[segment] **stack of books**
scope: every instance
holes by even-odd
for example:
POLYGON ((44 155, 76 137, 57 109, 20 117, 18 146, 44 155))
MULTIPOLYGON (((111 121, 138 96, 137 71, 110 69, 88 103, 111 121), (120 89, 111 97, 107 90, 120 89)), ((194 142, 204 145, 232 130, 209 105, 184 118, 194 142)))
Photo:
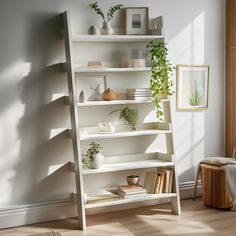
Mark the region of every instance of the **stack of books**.
POLYGON ((131 89, 126 89, 126 99, 129 100, 151 100, 152 98, 152 90, 151 92, 149 88, 135 88, 131 89))
POLYGON ((159 194, 164 193, 170 193, 172 192, 173 174, 173 169, 171 168, 164 168, 154 171, 149 171, 145 173, 145 176, 144 187, 147 191, 149 193, 159 194))
POLYGON ((120 185, 122 186, 118 186, 118 190, 117 192, 120 197, 124 198, 128 198, 141 197, 146 195, 147 193, 146 189, 139 185, 120 185))
POLYGON ((93 190, 87 190, 85 194, 85 203, 90 204, 94 203, 110 201, 117 200, 120 198, 119 196, 109 191, 102 189, 97 189, 93 190))

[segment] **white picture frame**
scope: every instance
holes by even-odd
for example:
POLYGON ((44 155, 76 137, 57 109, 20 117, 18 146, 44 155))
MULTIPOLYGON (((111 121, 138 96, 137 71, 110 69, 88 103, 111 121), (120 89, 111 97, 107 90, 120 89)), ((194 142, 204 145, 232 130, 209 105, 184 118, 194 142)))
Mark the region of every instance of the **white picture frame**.
MULTIPOLYGON (((78 97, 81 91, 82 91, 86 94, 87 100, 88 101, 95 101, 102 100, 102 97, 99 98, 101 99, 98 99, 95 93, 95 89, 97 88, 100 95, 107 89, 107 83, 106 76, 104 75, 89 75, 87 76, 80 76, 76 77, 76 87, 77 95, 78 97)), ((77 99, 78 101, 78 98, 77 99)))
POLYGON ((177 65, 177 87, 176 91, 177 99, 177 110, 204 110, 208 108, 209 86, 209 72, 210 68, 209 65, 177 65))
POLYGON ((144 35, 148 33, 148 7, 129 7, 125 9, 126 27, 126 34, 129 35, 144 35))

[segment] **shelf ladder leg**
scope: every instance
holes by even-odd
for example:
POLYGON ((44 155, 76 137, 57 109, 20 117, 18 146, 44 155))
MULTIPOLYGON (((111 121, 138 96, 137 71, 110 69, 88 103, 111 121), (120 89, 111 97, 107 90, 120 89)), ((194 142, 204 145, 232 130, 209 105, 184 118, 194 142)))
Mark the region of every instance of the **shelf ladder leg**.
POLYGON ((68 80, 69 98, 70 113, 71 123, 71 132, 73 147, 74 160, 74 164, 76 183, 76 200, 78 212, 79 228, 82 230, 86 230, 86 218, 84 198, 84 191, 82 171, 82 164, 80 146, 79 122, 79 117, 76 104, 76 89, 75 76, 73 68, 73 56, 72 51, 73 53, 72 45, 70 27, 70 22, 68 13, 64 11, 63 16, 64 38, 65 43, 66 61, 66 68, 68 80))

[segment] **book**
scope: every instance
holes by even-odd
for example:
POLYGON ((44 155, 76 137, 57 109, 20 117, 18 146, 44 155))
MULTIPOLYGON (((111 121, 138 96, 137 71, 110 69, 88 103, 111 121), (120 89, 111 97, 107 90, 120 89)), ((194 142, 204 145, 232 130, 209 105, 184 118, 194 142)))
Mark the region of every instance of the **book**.
POLYGON ((123 192, 118 190, 118 192, 117 192, 120 197, 128 199, 127 198, 129 199, 138 197, 142 197, 148 194, 147 193, 145 190, 145 192, 141 192, 134 194, 126 194, 123 192))
POLYGON ((126 89, 126 93, 140 92, 150 92, 150 89, 148 88, 133 88, 131 89, 126 89))
POLYGON ((150 92, 146 91, 147 92, 126 92, 126 95, 134 96, 147 95, 152 95, 152 94, 151 90, 150 92))
POLYGON ((120 185, 122 186, 118 186, 118 191, 124 192, 123 193, 128 195, 129 194, 145 193, 146 191, 142 186, 138 185, 120 185))
POLYGON ((127 100, 150 100, 151 102, 152 98, 153 97, 126 97, 127 100))
POLYGON ((87 190, 86 192, 85 199, 86 201, 84 202, 90 203, 99 201, 104 200, 116 199, 120 197, 119 196, 113 193, 112 193, 109 191, 102 189, 97 189, 99 190, 95 189, 97 190, 87 190))
POLYGON ((157 173, 157 181, 155 187, 154 193, 157 194, 163 193, 163 191, 164 181, 166 173, 165 171, 158 170, 157 173))
POLYGON ((147 171, 145 174, 144 185, 145 190, 146 188, 147 193, 150 193, 151 194, 155 192, 155 188, 157 181, 157 171, 147 171))

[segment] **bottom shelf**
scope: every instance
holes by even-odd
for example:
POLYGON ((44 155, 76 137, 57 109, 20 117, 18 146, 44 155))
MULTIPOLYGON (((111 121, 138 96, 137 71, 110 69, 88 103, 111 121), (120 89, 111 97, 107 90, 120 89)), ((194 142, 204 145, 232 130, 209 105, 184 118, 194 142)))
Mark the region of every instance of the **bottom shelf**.
POLYGON ((165 198, 170 198, 175 197, 178 195, 175 193, 163 193, 161 194, 147 194, 144 196, 137 197, 137 196, 133 198, 126 199, 122 198, 117 199, 103 202, 93 203, 86 204, 85 207, 87 209, 101 207, 117 205, 129 203, 142 202, 140 201, 155 200, 165 198))

